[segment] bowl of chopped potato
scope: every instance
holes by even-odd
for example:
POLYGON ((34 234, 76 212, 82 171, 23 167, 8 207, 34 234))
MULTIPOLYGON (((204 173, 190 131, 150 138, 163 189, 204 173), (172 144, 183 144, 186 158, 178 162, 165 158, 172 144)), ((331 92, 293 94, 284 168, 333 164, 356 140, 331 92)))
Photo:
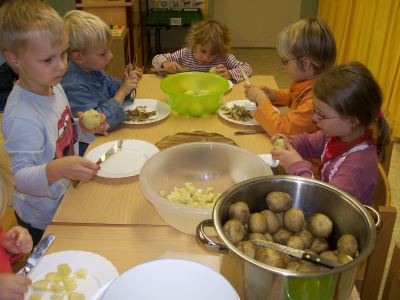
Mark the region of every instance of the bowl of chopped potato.
POLYGON ((160 87, 163 92, 167 94, 168 98, 168 103, 173 111, 183 115, 194 116, 200 116, 215 113, 222 103, 222 98, 224 94, 229 88, 229 82, 224 78, 215 74, 207 72, 185 72, 167 76, 161 82, 160 87))
POLYGON ((272 175, 270 167, 257 155, 239 147, 224 143, 208 142, 192 142, 178 145, 165 149, 148 159, 142 168, 139 177, 140 188, 144 195, 153 205, 163 220, 177 230, 194 235, 198 224, 203 220, 212 218, 212 210, 220 195, 227 189, 239 182, 259 176, 272 175))

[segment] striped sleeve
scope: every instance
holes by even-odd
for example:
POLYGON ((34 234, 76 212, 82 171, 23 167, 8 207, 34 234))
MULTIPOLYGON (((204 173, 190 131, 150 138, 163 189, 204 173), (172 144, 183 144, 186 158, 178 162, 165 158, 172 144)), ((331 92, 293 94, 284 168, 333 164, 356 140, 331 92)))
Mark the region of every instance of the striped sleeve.
POLYGON ((170 53, 160 54, 155 56, 152 61, 152 65, 156 68, 161 68, 163 63, 168 61, 169 62, 174 61, 181 65, 182 65, 182 58, 184 57, 186 50, 185 48, 184 48, 172 53, 170 53))
POLYGON ((231 80, 235 83, 237 83, 244 80, 245 79, 242 73, 244 70, 244 72, 249 78, 253 73, 251 66, 248 63, 237 60, 235 56, 231 54, 228 54, 226 58, 226 65, 225 65, 229 72, 231 77, 231 80))

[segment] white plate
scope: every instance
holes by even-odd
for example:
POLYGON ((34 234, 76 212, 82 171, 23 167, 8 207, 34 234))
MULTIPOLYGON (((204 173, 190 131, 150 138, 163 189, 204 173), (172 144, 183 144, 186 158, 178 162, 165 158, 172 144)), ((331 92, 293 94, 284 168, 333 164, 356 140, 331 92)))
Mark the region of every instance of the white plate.
POLYGON ((241 121, 232 119, 227 116, 224 111, 224 107, 230 108, 234 106, 234 105, 247 107, 252 106, 254 106, 254 103, 249 100, 245 99, 246 100, 239 100, 231 101, 223 105, 219 108, 218 113, 222 118, 230 122, 242 125, 253 126, 259 125, 257 121, 253 118, 251 120, 247 121, 241 121))
MULTIPOLYGON (((81 251, 63 251, 50 254, 43 257, 34 269, 28 276, 33 282, 43 279, 48 272, 57 272, 57 266, 63 263, 67 263, 70 267, 73 273, 82 268, 87 271, 87 275, 86 279, 77 279, 78 286, 75 292, 81 293, 85 294, 85 299, 91 299, 103 285, 108 283, 118 277, 118 272, 111 262, 99 255, 91 252, 81 251)), ((34 291, 30 286, 28 292, 25 296, 25 299, 29 299, 29 296, 33 294, 42 294, 42 300, 50 299, 52 292, 46 292, 34 291)))
MULTIPOLYGON (((103 162, 100 169, 97 174, 97 176, 109 178, 120 178, 138 175, 143 165, 148 158, 159 152, 158 148, 154 145, 148 142, 141 140, 124 140, 123 143, 122 149, 103 162)), ((87 155, 86 158, 94 162, 96 162, 100 157, 103 154, 117 141, 112 141, 100 145, 91 150, 87 155)))
POLYGON ((124 106, 125 111, 134 109, 138 106, 145 106, 146 110, 149 111, 156 111, 156 114, 148 119, 144 121, 125 121, 122 123, 131 124, 146 124, 156 122, 161 120, 167 117, 171 112, 171 110, 168 104, 164 102, 158 100, 152 99, 135 99, 134 103, 124 106))
POLYGON ((161 259, 143 263, 132 268, 124 273, 111 283, 110 287, 104 293, 102 300, 129 300, 133 299, 148 300, 162 299, 185 300, 222 300, 238 300, 240 299, 234 288, 223 276, 207 266, 193 261, 178 259, 161 259))

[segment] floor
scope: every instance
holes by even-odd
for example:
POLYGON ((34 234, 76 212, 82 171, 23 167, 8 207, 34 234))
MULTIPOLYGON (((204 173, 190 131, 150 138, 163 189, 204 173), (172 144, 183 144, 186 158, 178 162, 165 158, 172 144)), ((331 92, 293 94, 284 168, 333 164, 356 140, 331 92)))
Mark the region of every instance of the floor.
MULTIPOLYGON (((281 88, 287 88, 291 82, 290 78, 286 73, 280 61, 280 59, 275 49, 233 49, 232 53, 240 60, 248 62, 252 67, 255 74, 269 74, 274 75, 278 85, 281 88)), ((398 183, 398 179, 400 176, 400 143, 394 143, 390 166, 389 177, 392 193, 392 204, 400 213, 400 186, 398 183)), ((1 220, 1 223, 4 228, 9 228, 15 224, 15 219, 10 208, 9 207, 1 220)), ((395 228, 393 233, 392 242, 389 253, 389 257, 391 257, 394 242, 400 242, 400 218, 397 216, 395 228)), ((3 151, 0 151, 0 160, 4 160, 3 151)), ((0 145, 3 145, 3 137, 0 133, 0 145)), ((387 265, 391 262, 388 259, 387 265)))

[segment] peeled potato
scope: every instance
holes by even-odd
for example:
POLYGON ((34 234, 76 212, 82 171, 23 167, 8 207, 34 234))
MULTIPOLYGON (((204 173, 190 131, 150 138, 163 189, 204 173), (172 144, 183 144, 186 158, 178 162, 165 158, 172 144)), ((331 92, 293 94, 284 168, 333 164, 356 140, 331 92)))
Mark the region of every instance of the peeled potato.
POLYGON ((276 139, 273 145, 274 149, 278 149, 281 150, 286 149, 284 142, 284 138, 282 137, 280 137, 276 139))
POLYGON ((211 73, 217 73, 216 68, 217 67, 211 67, 209 71, 211 73))
POLYGON ((93 129, 97 127, 102 123, 102 119, 100 114, 95 110, 94 109, 90 109, 90 110, 84 112, 83 115, 82 122, 86 129, 93 129))

